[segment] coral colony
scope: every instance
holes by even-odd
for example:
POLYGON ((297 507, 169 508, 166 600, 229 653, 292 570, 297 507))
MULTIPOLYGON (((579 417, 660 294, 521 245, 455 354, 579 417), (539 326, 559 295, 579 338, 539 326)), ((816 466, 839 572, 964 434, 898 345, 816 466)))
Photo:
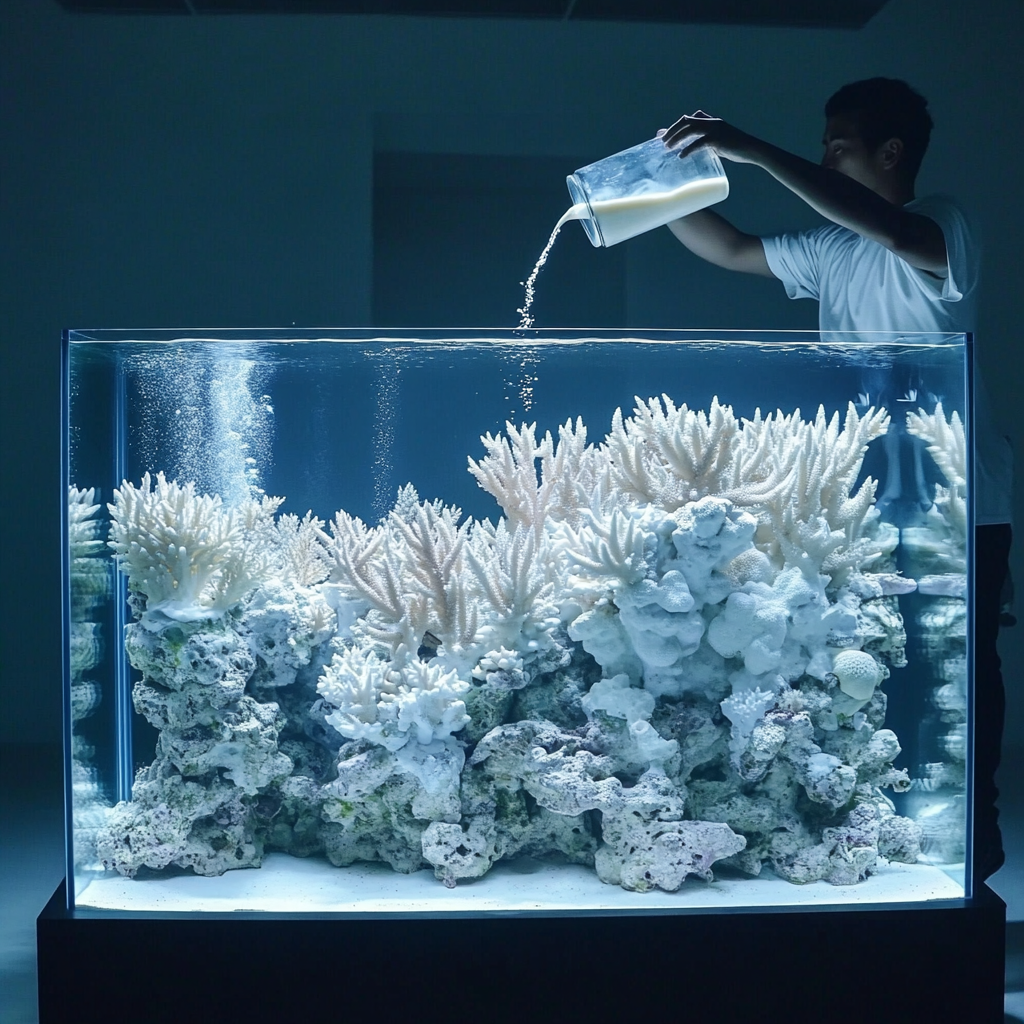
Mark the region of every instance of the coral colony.
MULTIPOLYGON (((139 674, 133 705, 159 733, 154 761, 137 773, 132 795, 87 832, 95 862, 129 877, 174 865, 206 876, 259 865, 266 850, 325 856, 335 865, 381 860, 402 873, 430 867, 446 886, 481 877, 497 862, 528 855, 593 866, 601 880, 633 890, 677 890, 689 875, 710 881, 716 862, 756 877, 765 865, 790 882, 858 883, 886 861, 913 862, 919 858, 922 826, 896 813, 886 791, 906 792, 912 780, 893 764, 901 746, 884 724, 889 668, 905 665, 905 636, 896 598, 916 585, 893 569, 899 534, 874 508, 875 480, 856 485, 867 445, 888 429, 885 411, 755 416, 746 421, 715 400, 706 414, 664 398, 640 401, 629 418, 616 411, 604 442, 590 445, 581 419, 539 439, 534 425, 482 437, 485 454, 468 469, 502 507, 498 522, 463 520, 459 508, 420 499, 410 484, 376 526, 339 511, 329 527, 315 516, 278 515, 281 499, 265 497, 233 506, 159 474, 121 485, 112 502, 109 546, 128 579, 133 618, 124 635, 128 657, 139 674)), ((949 482, 935 497, 933 559, 964 531, 963 429, 937 413, 910 415, 910 430, 926 441, 949 482)), ((91 492, 73 493, 75 543, 95 548, 99 532, 91 492)), ((947 694, 955 739, 960 694, 947 694)), ((934 579, 964 570, 939 565, 934 579)))

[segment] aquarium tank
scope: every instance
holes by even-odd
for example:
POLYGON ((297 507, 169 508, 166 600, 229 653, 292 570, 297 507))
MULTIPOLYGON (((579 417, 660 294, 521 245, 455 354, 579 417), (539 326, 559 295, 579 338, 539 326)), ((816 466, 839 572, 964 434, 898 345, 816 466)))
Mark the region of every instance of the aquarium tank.
POLYGON ((96 911, 575 912, 912 903, 969 897, 971 757, 970 578, 969 340, 966 336, 663 331, 293 331, 66 331, 64 343, 65 644, 69 903, 96 911))

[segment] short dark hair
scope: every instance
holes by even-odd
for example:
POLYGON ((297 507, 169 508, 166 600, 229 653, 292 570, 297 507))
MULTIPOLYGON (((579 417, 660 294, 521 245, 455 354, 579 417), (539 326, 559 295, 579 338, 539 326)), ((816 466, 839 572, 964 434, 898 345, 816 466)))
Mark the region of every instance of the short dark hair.
POLYGON ((902 162, 912 181, 916 177, 929 142, 933 121, 927 109, 927 100, 903 80, 877 77, 846 84, 830 97, 825 106, 825 117, 848 116, 858 127, 861 139, 872 153, 888 139, 897 138, 903 142, 902 162))

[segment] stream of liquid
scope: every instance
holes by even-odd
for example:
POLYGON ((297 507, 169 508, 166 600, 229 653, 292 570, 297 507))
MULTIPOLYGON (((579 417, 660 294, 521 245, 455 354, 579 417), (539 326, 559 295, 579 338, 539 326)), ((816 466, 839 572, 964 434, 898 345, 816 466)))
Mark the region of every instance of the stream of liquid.
POLYGON ((555 240, 564 224, 571 220, 583 219, 588 215, 586 203, 579 203, 569 208, 558 221, 552 232, 531 273, 525 282, 519 282, 525 286, 524 306, 516 310, 521 317, 518 329, 530 329, 533 325, 534 319, 530 312, 535 296, 535 284, 538 276, 547 259, 555 240))
MULTIPOLYGON (((535 297, 536 282, 563 225, 571 220, 583 220, 593 216, 598 224, 601 243, 606 247, 655 228, 726 198, 729 191, 728 180, 724 177, 698 180, 668 191, 653 191, 596 201, 574 204, 558 220, 530 275, 523 284, 525 290, 524 305, 516 311, 520 314, 519 330, 533 328, 534 320, 531 310, 535 297)), ((534 385, 538 379, 534 372, 535 358, 526 353, 521 358, 517 383, 508 382, 521 404, 523 414, 528 414, 532 406, 534 385)), ((519 411, 510 408, 510 419, 519 411)))

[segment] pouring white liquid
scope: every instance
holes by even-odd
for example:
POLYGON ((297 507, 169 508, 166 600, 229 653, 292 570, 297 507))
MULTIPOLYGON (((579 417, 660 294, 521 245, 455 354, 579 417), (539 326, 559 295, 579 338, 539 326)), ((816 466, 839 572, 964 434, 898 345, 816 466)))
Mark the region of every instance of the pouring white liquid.
POLYGON ((728 179, 723 176, 692 181, 670 191, 655 191, 573 205, 560 218, 526 282, 524 306, 517 310, 521 317, 519 329, 532 328, 534 320, 529 311, 534 301, 536 280, 563 225, 570 220, 594 220, 602 244, 606 247, 656 228, 723 200, 729 193, 728 179))
POLYGON ((527 329, 532 327, 534 321, 530 311, 535 295, 535 283, 541 269, 546 262, 551 249, 558 234, 564 224, 569 220, 584 219, 589 216, 587 204, 579 203, 573 206, 560 218, 552 232, 547 243, 527 280, 520 283, 525 285, 525 293, 524 306, 516 310, 521 316, 519 329, 527 329))

